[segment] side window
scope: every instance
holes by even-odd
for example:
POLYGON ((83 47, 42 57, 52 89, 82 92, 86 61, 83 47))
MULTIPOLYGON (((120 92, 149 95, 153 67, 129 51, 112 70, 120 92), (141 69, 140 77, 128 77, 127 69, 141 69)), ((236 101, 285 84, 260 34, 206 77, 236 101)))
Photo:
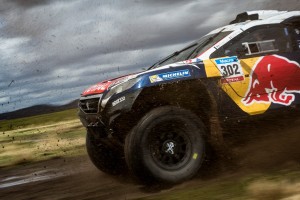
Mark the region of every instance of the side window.
POLYGON ((243 33, 239 38, 234 39, 219 49, 217 53, 213 54, 212 57, 234 56, 245 57, 249 57, 271 53, 285 52, 289 52, 293 49, 290 41, 290 37, 288 28, 282 27, 261 27, 253 30, 253 29, 243 33))
POLYGON ((296 26, 292 28, 292 31, 294 35, 293 40, 295 41, 293 41, 295 45, 295 49, 298 50, 300 50, 300 25, 299 25, 297 26, 296 26))
POLYGON ((275 44, 275 39, 271 39, 273 40, 260 40, 253 42, 248 42, 242 43, 242 44, 245 49, 245 55, 251 55, 263 53, 274 52, 278 52, 279 50, 276 43, 275 44))

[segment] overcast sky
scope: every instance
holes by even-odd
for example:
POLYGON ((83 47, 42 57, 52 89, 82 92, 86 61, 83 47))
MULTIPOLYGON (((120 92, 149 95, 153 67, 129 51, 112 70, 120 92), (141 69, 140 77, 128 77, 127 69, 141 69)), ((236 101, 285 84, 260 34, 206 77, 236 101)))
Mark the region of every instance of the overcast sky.
POLYGON ((141 70, 148 67, 156 61, 181 48, 212 30, 233 20, 238 13, 248 10, 268 9, 291 10, 300 10, 300 0, 288 0, 284 1, 274 0, 196 0, 192 1, 186 0, 67 0, 0 0, 0 113, 7 112, 38 104, 64 104, 78 98, 83 90, 93 84, 107 79, 141 70))

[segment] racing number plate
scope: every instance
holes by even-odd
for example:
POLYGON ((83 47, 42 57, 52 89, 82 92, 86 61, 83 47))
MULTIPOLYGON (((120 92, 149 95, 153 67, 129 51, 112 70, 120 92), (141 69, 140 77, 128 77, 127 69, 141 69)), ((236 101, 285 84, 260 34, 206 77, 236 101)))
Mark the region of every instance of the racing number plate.
POLYGON ((240 63, 237 57, 235 56, 232 57, 217 59, 215 61, 217 67, 221 73, 223 77, 221 80, 222 83, 228 83, 242 81, 244 80, 244 74, 240 63))

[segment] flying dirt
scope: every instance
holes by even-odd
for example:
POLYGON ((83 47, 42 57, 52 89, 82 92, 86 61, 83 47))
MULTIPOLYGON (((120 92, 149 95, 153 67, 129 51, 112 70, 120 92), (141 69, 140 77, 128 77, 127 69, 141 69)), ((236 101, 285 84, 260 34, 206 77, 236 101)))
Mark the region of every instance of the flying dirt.
MULTIPOLYGON (((193 187, 199 188, 204 187, 208 184, 223 182, 224 177, 241 177, 259 173, 263 174, 281 170, 286 171, 291 170, 300 172, 300 151, 299 147, 300 139, 300 117, 299 112, 288 112, 279 117, 273 118, 264 118, 259 121, 240 124, 238 122, 228 129, 224 139, 228 146, 231 152, 230 157, 219 157, 206 161, 204 169, 200 171, 195 178, 182 184, 174 186, 157 185, 148 187, 141 185, 128 174, 116 177, 107 175, 97 169, 90 161, 87 155, 70 158, 61 158, 30 164, 21 165, 14 167, 1 169, 0 182, 0 198, 3 199, 116 199, 126 199, 147 198, 151 196, 162 195, 167 195, 179 189, 184 190, 193 187)), ((260 183, 259 179, 249 190, 253 190, 260 183)), ((265 180, 262 184, 269 184, 265 180)), ((227 191, 222 191, 225 195, 227 191)))

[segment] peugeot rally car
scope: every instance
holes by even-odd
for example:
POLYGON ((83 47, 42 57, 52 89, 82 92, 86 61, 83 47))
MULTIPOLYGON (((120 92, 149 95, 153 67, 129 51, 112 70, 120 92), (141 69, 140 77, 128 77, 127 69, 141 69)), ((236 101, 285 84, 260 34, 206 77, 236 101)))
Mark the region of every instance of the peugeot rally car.
POLYGON ((300 11, 277 11, 252 11, 239 14, 230 24, 212 31, 190 45, 158 62, 145 71, 101 82, 89 88, 82 93, 79 104, 79 115, 82 123, 87 129, 86 144, 88 153, 93 163, 101 170, 110 174, 120 174, 124 169, 128 169, 138 178, 143 181, 153 180, 171 183, 176 183, 191 178, 200 169, 205 153, 205 143, 222 143, 222 124, 224 120, 241 118, 254 115, 265 114, 277 109, 287 107, 296 108, 300 101, 300 11))

